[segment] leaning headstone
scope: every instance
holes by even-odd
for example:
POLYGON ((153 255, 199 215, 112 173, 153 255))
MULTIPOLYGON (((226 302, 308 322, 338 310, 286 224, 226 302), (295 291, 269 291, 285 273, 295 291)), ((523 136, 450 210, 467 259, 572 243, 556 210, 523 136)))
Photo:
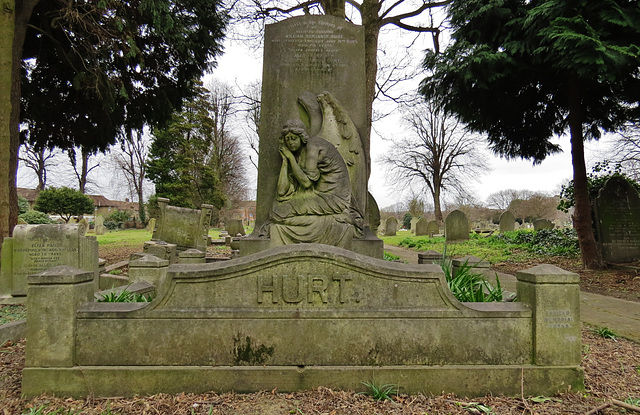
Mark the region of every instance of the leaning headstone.
POLYGON ((105 226, 104 225, 104 219, 102 215, 96 215, 94 220, 94 224, 95 234, 97 235, 101 235, 105 234, 106 230, 105 226))
POLYGON ((169 244, 176 244, 178 252, 188 249, 193 248, 206 251, 207 247, 209 225, 210 223, 213 206, 205 204, 202 205, 200 210, 169 206, 169 199, 163 198, 158 198, 158 203, 160 210, 160 217, 158 221, 152 237, 152 241, 163 241, 169 244))
POLYGON ((611 177, 600 191, 595 203, 596 225, 599 244, 605 261, 615 263, 633 262, 640 259, 640 195, 623 177, 611 177))
POLYGON ((394 217, 390 217, 386 219, 385 224, 385 230, 384 232, 385 236, 396 236, 398 222, 396 218, 394 217))
POLYGON ((241 220, 237 220, 231 219, 233 220, 227 220, 225 224, 225 229, 228 233, 230 235, 234 237, 238 235, 239 234, 243 236, 245 235, 245 232, 243 224, 241 220))
POLYGON ((14 229, 12 237, 6 237, 3 242, 2 249, 0 284, 0 296, 24 296, 27 292, 27 276, 37 274, 59 265, 68 265, 93 273, 97 290, 98 279, 98 244, 95 236, 84 236, 84 226, 80 224, 44 224, 40 225, 17 225, 14 229))
POLYGON ((438 224, 435 220, 434 220, 427 222, 427 235, 431 237, 435 235, 440 233, 440 228, 438 224))
POLYGON ((515 218, 514 214, 510 211, 504 211, 500 217, 500 233, 508 232, 510 231, 514 231, 515 229, 515 218))
POLYGON ((424 218, 420 218, 415 224, 415 228, 412 224, 412 228, 414 228, 416 236, 420 236, 429 235, 429 231, 428 226, 429 222, 424 218))
POLYGON ((547 219, 538 219, 533 222, 534 230, 550 229, 553 229, 555 225, 554 224, 553 222, 547 219))
POLYGON ((447 243, 454 243, 469 240, 470 223, 466 215, 461 210, 455 210, 448 214, 445 220, 445 239, 447 243))

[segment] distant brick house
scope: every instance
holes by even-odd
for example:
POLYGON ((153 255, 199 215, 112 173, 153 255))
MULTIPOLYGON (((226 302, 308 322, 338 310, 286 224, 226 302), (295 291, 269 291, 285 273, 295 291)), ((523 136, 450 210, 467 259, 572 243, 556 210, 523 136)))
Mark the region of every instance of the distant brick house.
MULTIPOLYGON (((94 201, 94 215, 101 215, 105 217, 108 216, 113 212, 117 210, 128 212, 132 218, 139 221, 139 206, 137 202, 131 202, 127 199, 124 201, 112 201, 101 195, 87 195, 94 201)), ((34 189, 18 188, 17 189, 18 196, 25 198, 28 202, 31 209, 33 207, 38 194, 38 191, 34 189)))
POLYGON ((236 208, 225 211, 223 221, 225 220, 233 219, 242 220, 244 225, 249 225, 254 223, 256 214, 256 201, 241 201, 237 203, 236 208))

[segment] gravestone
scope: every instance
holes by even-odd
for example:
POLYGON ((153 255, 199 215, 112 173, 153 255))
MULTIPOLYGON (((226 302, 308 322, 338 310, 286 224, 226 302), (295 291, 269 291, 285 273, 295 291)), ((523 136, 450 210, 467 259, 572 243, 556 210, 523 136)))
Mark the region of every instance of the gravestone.
POLYGON ((243 236, 245 235, 245 232, 244 227, 241 220, 236 220, 230 219, 232 220, 227 220, 225 224, 225 229, 228 233, 230 235, 234 237, 238 235, 239 234, 243 236))
POLYGON ((385 236, 396 236, 397 229, 398 223, 397 219, 394 217, 390 217, 386 219, 385 224, 385 228, 384 232, 385 236))
POLYGON ((600 247, 605 261, 615 263, 633 262, 640 259, 640 197, 637 191, 622 177, 612 177, 606 182, 604 187, 600 190, 595 204, 596 228, 600 247))
POLYGON ((68 265, 93 273, 97 289, 98 277, 98 244, 95 236, 84 236, 84 226, 80 224, 44 224, 40 225, 18 225, 14 228, 13 236, 4 239, 2 247, 2 263, 0 281, 0 296, 25 296, 27 291, 27 277, 44 271, 50 268, 61 265, 68 265))
POLYGON ((210 223, 213 206, 207 204, 203 204, 200 209, 191 209, 173 206, 169 206, 169 199, 163 198, 158 198, 158 203, 160 210, 160 217, 158 221, 152 237, 152 241, 163 241, 177 246, 178 252, 192 248, 206 251, 207 247, 209 224, 210 223))
POLYGON ((533 224, 534 230, 551 229, 555 228, 553 227, 555 226, 553 222, 547 219, 538 219, 533 222, 533 224))
POLYGON ((95 234, 97 235, 101 235, 105 234, 106 230, 106 229, 104 225, 104 219, 102 215, 96 215, 94 221, 94 226, 95 234))
POLYGON ((500 226, 500 232, 502 233, 515 230, 515 218, 514 214, 510 211, 506 211, 501 214, 499 226, 500 226))
POLYGON ((435 235, 440 233, 440 228, 438 224, 435 220, 434 220, 427 222, 427 233, 431 238, 435 235))
POLYGON ((455 210, 448 214, 445 220, 445 239, 447 243, 454 243, 469 240, 470 223, 466 215, 461 210, 455 210))
POLYGON ((410 228, 411 232, 415 234, 416 232, 416 225, 419 220, 423 218, 417 217, 413 217, 410 222, 410 228))
POLYGON ((242 240, 240 252, 243 256, 284 244, 305 243, 319 243, 338 246, 355 252, 382 258, 382 242, 371 231, 370 222, 376 216, 367 189, 370 166, 363 28, 334 16, 318 16, 306 15, 288 19, 265 27, 264 63, 263 68, 256 220, 254 232, 242 240), (316 202, 315 198, 301 202, 299 180, 291 180, 286 190, 280 187, 280 177, 287 178, 284 158, 289 150, 293 153, 293 158, 285 164, 306 163, 306 154, 315 154, 318 147, 322 147, 320 165, 330 159, 330 168, 315 170, 309 174, 314 193, 331 199, 328 203, 316 202), (285 136, 300 136, 301 147, 307 148, 307 153, 298 154, 298 144, 288 150, 289 143, 284 143, 285 136), (323 180, 324 175, 339 176, 339 181, 323 180), (339 215, 348 216, 344 218, 334 218, 339 215), (331 144, 336 150, 328 149, 331 144))
POLYGON ((422 236, 427 235, 431 236, 433 235, 429 235, 429 231, 428 227, 429 223, 426 219, 427 218, 420 218, 417 222, 416 220, 415 226, 412 225, 415 231, 415 235, 418 236, 422 236))
POLYGON ((156 227, 156 218, 150 218, 146 228, 146 230, 150 232, 154 232, 156 227))

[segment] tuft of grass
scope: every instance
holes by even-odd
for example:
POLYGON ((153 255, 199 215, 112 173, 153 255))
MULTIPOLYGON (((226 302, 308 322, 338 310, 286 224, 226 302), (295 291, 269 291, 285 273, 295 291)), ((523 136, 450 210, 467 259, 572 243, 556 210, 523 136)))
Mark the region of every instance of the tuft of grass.
POLYGON ((385 251, 383 254, 383 259, 387 261, 395 261, 400 259, 400 257, 396 255, 389 253, 385 251))
POLYGON ((502 301, 503 297, 503 290, 496 274, 496 287, 493 286, 480 275, 474 272, 474 267, 470 265, 466 262, 460 267, 454 276, 451 260, 443 260, 442 266, 448 286, 456 299, 461 302, 493 302, 502 301))
POLYGON ((606 327, 599 327, 591 329, 591 331, 599 336, 604 338, 606 339, 610 339, 616 341, 617 334, 612 330, 606 327))
POLYGON ((624 402, 628 404, 636 406, 640 406, 640 398, 634 398, 630 396, 624 401, 624 402))
POLYGON ((102 298, 97 300, 98 302, 121 303, 144 302, 148 302, 152 301, 151 296, 145 294, 141 294, 132 292, 126 288, 120 292, 111 292, 102 295, 102 298))
POLYGON ((368 390, 358 394, 365 394, 370 396, 374 399, 378 401, 383 401, 388 400, 393 402, 392 396, 397 394, 399 389, 398 385, 390 384, 379 385, 373 381, 368 382, 362 382, 362 384, 366 386, 368 390))

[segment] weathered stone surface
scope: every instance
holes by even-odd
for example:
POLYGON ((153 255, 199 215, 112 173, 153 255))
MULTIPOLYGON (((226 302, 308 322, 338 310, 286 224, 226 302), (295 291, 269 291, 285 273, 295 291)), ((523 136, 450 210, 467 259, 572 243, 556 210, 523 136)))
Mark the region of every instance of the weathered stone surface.
POLYGON ((555 225, 554 224, 553 222, 547 219, 538 219, 533 222, 534 230, 551 229, 553 229, 555 225))
POLYGON ((155 256, 161 259, 168 260, 170 264, 176 263, 178 258, 177 244, 166 243, 165 241, 146 241, 143 246, 143 253, 146 254, 155 256))
POLYGON ((200 210, 169 206, 169 199, 163 198, 158 198, 158 203, 161 213, 152 237, 152 241, 163 241, 168 243, 177 245, 178 252, 180 251, 192 248, 206 250, 209 226, 213 207, 211 205, 203 204, 200 210))
POLYGON ((418 253, 418 264, 440 264, 443 259, 442 253, 433 250, 429 250, 418 253))
POLYGON ((150 218, 146 228, 146 230, 151 232, 155 232, 156 226, 156 218, 150 218))
POLYGON ((600 247, 605 261, 615 263, 633 262, 640 259, 640 194, 622 177, 611 177, 600 191, 595 203, 596 221, 596 228, 600 247))
POLYGON ((91 301, 94 291, 94 274, 77 268, 61 265, 38 274, 29 276, 28 283, 27 305, 29 312, 27 322, 27 336, 29 340, 26 349, 26 365, 38 367, 69 367, 74 366, 74 354, 76 326, 75 313, 81 304, 91 301))
POLYGON ((440 233, 440 228, 438 224, 435 220, 434 220, 427 222, 427 233, 431 238, 435 235, 440 233))
POLYGON ((104 225, 104 219, 102 215, 96 215, 94 221, 94 226, 95 234, 98 235, 102 235, 106 233, 106 228, 104 225))
POLYGON ((13 238, 6 238, 3 243, 0 294, 16 296, 26 296, 27 282, 27 276, 41 272, 58 265, 69 265, 91 272, 94 276, 96 283, 96 291, 98 287, 98 245, 94 236, 84 236, 84 226, 80 224, 46 224, 42 225, 17 225, 14 229, 13 238))
MULTIPOLYGON (((374 259, 325 245, 300 244, 285 246, 223 263, 170 266, 165 279, 157 282, 158 296, 152 303, 130 304, 86 303, 68 319, 76 319, 75 346, 63 339, 52 339, 73 351, 60 350, 60 356, 74 356, 71 370, 28 364, 23 377, 23 391, 28 397, 45 392, 83 395, 89 389, 99 396, 126 395, 186 390, 195 393, 204 383, 208 389, 246 391, 267 389, 298 390, 320 385, 350 389, 360 389, 363 373, 380 373, 386 381, 400 383, 406 391, 444 390, 459 393, 484 393, 519 394, 521 377, 532 394, 549 394, 568 387, 582 388, 582 370, 574 363, 533 348, 534 341, 545 341, 533 328, 532 307, 545 315, 541 304, 520 303, 458 303, 446 287, 441 269, 435 265, 405 265, 374 259)), ((552 302, 543 306, 554 310, 566 307, 566 299, 552 291, 564 285, 547 283, 559 278, 534 269, 521 278, 522 292, 526 301, 540 301, 537 289, 549 289, 552 302)), ((573 278, 559 279, 576 287, 573 278)))
POLYGON ((431 236, 433 235, 429 235, 429 221, 426 220, 426 218, 420 218, 414 225, 412 219, 412 229, 414 229, 416 237, 417 236, 422 236, 426 235, 431 236))
POLYGON ((508 232, 510 231, 514 231, 515 227, 516 219, 514 215, 511 211, 506 211, 501 214, 499 223, 500 229, 500 233, 508 232))
POLYGON ((228 233, 230 235, 234 237, 238 236, 239 233, 242 236, 246 235, 243 224, 241 220, 232 219, 225 221, 225 229, 228 233))
POLYGON ((416 230, 416 226, 417 222, 422 218, 418 217, 412 217, 411 221, 410 222, 410 231, 415 234, 416 230))
POLYGON ((394 217, 388 217, 385 221, 384 235, 387 236, 395 236, 397 233, 398 222, 396 218, 394 217))
POLYGON ((455 210, 448 214, 445 220, 445 239, 447 243, 454 243, 469 240, 470 223, 466 215, 461 210, 455 210))
POLYGON ((579 285, 579 275, 561 269, 553 265, 543 264, 524 271, 517 272, 517 296, 520 301, 530 306, 534 314, 534 363, 538 365, 579 365, 581 357, 581 335, 579 285))
MULTIPOLYGON (((254 233, 240 243, 240 254, 244 255, 273 247, 274 244, 263 241, 271 232, 265 228, 278 221, 271 220, 272 209, 278 197, 278 183, 283 161, 280 151, 279 137, 285 122, 298 119, 303 122, 310 137, 320 137, 335 146, 346 164, 353 197, 350 201, 349 214, 356 212, 362 218, 355 222, 363 231, 356 231, 353 243, 343 243, 342 238, 337 241, 317 239, 310 241, 338 245, 354 251, 381 254, 382 242, 366 230, 377 215, 367 191, 369 171, 369 139, 366 126, 367 119, 364 68, 364 35, 362 27, 354 25, 333 16, 313 16, 309 15, 292 18, 265 28, 265 41, 260 139, 256 221, 254 233)), ((285 238, 305 242, 311 242, 304 238, 285 238)), ((327 230, 343 222, 335 221, 327 230)))

